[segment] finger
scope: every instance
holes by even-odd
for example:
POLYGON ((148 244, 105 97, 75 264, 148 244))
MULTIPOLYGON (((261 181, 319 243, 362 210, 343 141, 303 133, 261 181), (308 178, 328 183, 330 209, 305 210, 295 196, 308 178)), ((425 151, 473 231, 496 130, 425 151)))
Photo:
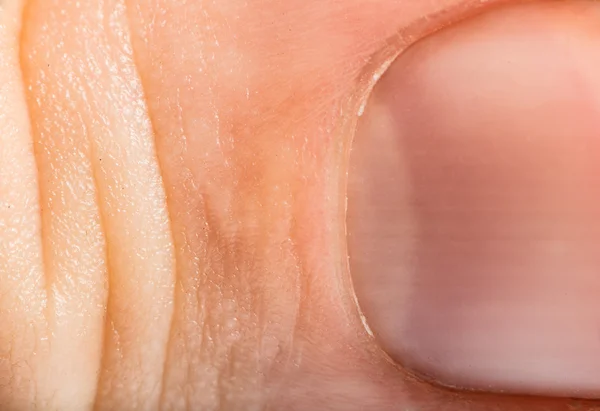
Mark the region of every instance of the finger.
POLYGON ((35 355, 43 356, 47 350, 45 342, 47 334, 44 315, 46 303, 44 289, 46 285, 44 276, 37 182, 37 172, 19 65, 18 45, 20 29, 20 17, 23 5, 23 1, 5 1, 0 3, 0 325, 0 409, 26 409, 34 398, 40 370, 34 360, 35 355))
POLYGON ((165 355, 165 342, 170 325, 173 288, 173 252, 160 172, 155 156, 151 127, 146 112, 144 96, 131 55, 124 4, 118 1, 97 1, 65 4, 59 1, 31 1, 28 6, 22 48, 24 70, 39 161, 44 224, 52 319, 54 372, 61 371, 58 378, 48 384, 60 394, 53 397, 58 409, 91 409, 96 401, 96 409, 153 409, 160 394, 165 355))
MULTIPOLYGON (((175 409, 193 403, 204 409, 260 407, 279 409, 393 409, 432 404, 460 408, 473 399, 432 394, 414 383, 388 361, 363 329, 344 277, 343 222, 344 147, 362 89, 361 74, 372 79, 374 68, 364 64, 371 55, 375 65, 383 65, 385 59, 376 53, 388 44, 395 50, 460 15, 467 3, 445 15, 440 13, 449 3, 383 2, 319 3, 293 2, 187 3, 184 9, 174 2, 130 1, 129 6, 135 52, 156 135, 158 156, 163 169, 178 264, 174 322, 169 347, 162 406, 175 409)), ((478 403, 487 406, 500 400, 494 396, 478 403)), ((517 409, 524 403, 504 401, 517 409)))

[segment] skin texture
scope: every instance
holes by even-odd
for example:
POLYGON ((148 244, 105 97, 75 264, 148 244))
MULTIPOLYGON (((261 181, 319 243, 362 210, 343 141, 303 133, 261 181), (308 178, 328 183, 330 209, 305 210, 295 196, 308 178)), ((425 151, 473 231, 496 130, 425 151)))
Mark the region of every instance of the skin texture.
POLYGON ((416 380, 391 362, 364 328, 352 294, 345 249, 345 180, 348 150, 359 108, 370 88, 373 75, 402 49, 437 29, 501 3, 497 1, 331 0, 252 1, 90 0, 85 2, 4 0, 0 5, 0 372, 0 408, 4 410, 372 410, 592 410, 593 402, 456 393, 416 380))

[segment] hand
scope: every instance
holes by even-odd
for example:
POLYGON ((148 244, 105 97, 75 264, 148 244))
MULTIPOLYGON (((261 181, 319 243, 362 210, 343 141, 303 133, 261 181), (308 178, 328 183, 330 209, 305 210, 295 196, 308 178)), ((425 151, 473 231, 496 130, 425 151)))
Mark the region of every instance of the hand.
POLYGON ((0 408, 4 410, 382 410, 568 410, 593 404, 562 399, 544 399, 452 392, 421 381, 392 361, 365 328, 353 297, 344 236, 347 154, 360 106, 368 92, 372 76, 389 60, 417 40, 444 26, 499 5, 500 1, 423 0, 86 0, 0 0, 0 408))

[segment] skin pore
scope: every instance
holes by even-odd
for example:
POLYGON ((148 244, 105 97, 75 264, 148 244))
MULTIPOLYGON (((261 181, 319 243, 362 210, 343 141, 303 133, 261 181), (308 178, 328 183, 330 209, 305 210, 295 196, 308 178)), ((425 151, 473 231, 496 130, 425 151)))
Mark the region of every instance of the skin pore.
MULTIPOLYGON (((360 109, 375 76, 401 51, 431 32, 507 2, 458 0, 227 0, 86 0, 0 0, 0 325, 0 408, 4 410, 349 410, 508 410, 593 410, 595 402, 454 392, 420 381, 390 361, 364 327, 352 294, 344 232, 348 150, 360 109)), ((533 7, 560 7, 556 1, 533 7)))

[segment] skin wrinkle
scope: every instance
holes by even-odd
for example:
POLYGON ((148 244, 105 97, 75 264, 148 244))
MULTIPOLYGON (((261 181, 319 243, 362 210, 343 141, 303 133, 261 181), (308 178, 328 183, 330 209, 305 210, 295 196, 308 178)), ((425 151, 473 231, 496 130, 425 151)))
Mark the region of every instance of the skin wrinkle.
POLYGON ((23 8, 22 0, 0 4, 0 82, 0 191, 2 195, 0 202, 0 274, 1 281, 0 286, 0 320, 2 324, 0 335, 0 406, 5 409, 18 409, 37 401, 37 370, 32 366, 31 353, 42 353, 38 337, 45 332, 45 322, 42 314, 45 303, 43 293, 44 278, 42 270, 40 224, 37 195, 38 191, 36 166, 32 151, 30 124, 22 88, 22 78, 18 62, 18 47, 21 22, 19 18, 23 8), (25 385, 28 390, 20 390, 25 385))
POLYGON ((308 116, 307 115, 307 117, 308 117, 308 116))
MULTIPOLYGON (((165 390, 167 374, 167 365, 168 355, 170 350, 172 337, 174 330, 175 310, 172 311, 170 320, 167 340, 165 346, 165 351, 163 363, 159 400, 159 405, 165 402, 165 390)), ((179 298, 176 290, 180 285, 178 273, 180 272, 180 265, 178 262, 177 254, 174 258, 175 280, 174 306, 179 305, 179 298)), ((181 124, 181 113, 182 109, 179 103, 179 96, 176 101, 176 106, 178 114, 178 124, 181 124)), ((153 124, 151 114, 147 111, 148 117, 151 124, 153 136, 153 141, 156 142, 156 131, 153 124)), ((173 217, 168 209, 167 213, 169 216, 169 225, 172 238, 173 228, 173 217)), ((123 4, 125 5, 129 30, 131 31, 128 6, 127 1, 123 4)), ((135 55, 135 51, 132 50, 133 61, 139 77, 139 69, 135 55)), ((148 103, 146 93, 144 93, 144 99, 146 107, 148 107, 148 103)), ((189 404, 186 404, 186 409, 189 409, 189 404)), ((185 136, 183 142, 185 145, 185 136)), ((161 168, 160 162, 158 167, 161 168)))
MULTIPOLYGON (((133 409, 138 409, 141 407, 146 408, 148 404, 152 404, 153 400, 146 398, 149 396, 144 391, 141 385, 137 390, 137 396, 133 397, 141 400, 140 403, 130 403, 130 407, 133 409), (142 404, 146 403, 146 405, 142 404)), ((122 360, 123 356, 120 340, 118 328, 110 317, 110 310, 107 314, 107 325, 110 318, 111 329, 113 332, 116 348, 116 349, 120 354, 116 357, 122 360)), ((151 392, 158 392, 158 399, 162 394, 163 376, 156 381, 154 386, 151 390, 151 392)), ((96 397, 96 408, 99 409, 107 408, 105 404, 103 404, 102 398, 96 397)), ((143 362, 139 355, 137 355, 134 364, 138 364, 138 368, 142 368, 143 362)), ((130 39, 126 33, 124 36, 124 44, 130 44, 130 39)), ((111 10, 109 2, 105 2, 105 11, 111 10)), ((105 27, 112 25, 108 22, 108 18, 104 18, 105 27)), ((138 72, 134 64, 132 64, 133 71, 137 74, 138 72)), ((112 390, 108 390, 108 393, 103 396, 107 398, 112 390)), ((130 54, 132 50, 127 50, 125 54, 130 54)), ((123 9, 120 14, 127 13, 123 9)), ((108 305, 111 306, 110 301, 110 293, 108 305)), ((166 362, 166 355, 163 361, 163 363, 166 362)), ((129 31, 126 28, 124 32, 129 31)), ((164 375, 162 372, 160 375, 164 375)))
MULTIPOLYGON (((213 191, 213 190, 209 184, 206 188, 210 194, 201 195, 200 197, 204 199, 203 206, 206 211, 205 216, 206 228, 208 241, 207 241, 205 246, 199 249, 206 249, 209 253, 209 258, 213 258, 215 251, 216 253, 217 261, 213 260, 212 264, 208 265, 210 267, 218 267, 224 261, 219 261, 221 251, 216 251, 225 247, 225 249, 230 247, 226 245, 216 246, 218 250, 210 251, 214 248, 212 238, 226 239, 235 238, 236 234, 235 229, 230 235, 230 229, 226 227, 215 227, 219 221, 227 221, 227 218, 220 217, 215 220, 210 216, 222 214, 228 215, 227 214, 231 213, 227 211, 230 207, 226 204, 230 204, 227 198, 227 193, 221 194, 213 191), (210 206, 216 199, 218 206, 210 206), (216 231, 223 234, 210 234, 216 231), (224 212, 219 210, 226 210, 224 212)), ((201 314, 200 319, 201 322, 203 317, 208 319, 203 322, 204 326, 202 328, 204 337, 201 344, 197 350, 202 353, 208 350, 208 356, 215 356, 211 352, 231 353, 232 349, 230 345, 225 340, 221 346, 215 345, 211 341, 215 332, 219 334, 218 329, 214 331, 210 330, 220 324, 225 323, 230 320, 226 317, 230 314, 226 314, 222 319, 211 320, 208 318, 216 316, 221 317, 218 310, 210 315, 201 314)), ((226 393, 225 386, 228 385, 227 380, 232 377, 225 376, 225 372, 216 370, 214 371, 208 371, 209 376, 212 372, 216 373, 216 382, 221 388, 217 388, 217 392, 226 393)), ((231 401, 231 399, 220 396, 221 400, 220 402, 210 406, 205 402, 210 399, 210 394, 205 394, 202 399, 196 399, 196 402, 199 401, 206 404, 205 407, 215 408, 228 408, 227 403, 231 401)), ((216 293, 219 299, 226 298, 230 292, 225 288, 224 290, 223 285, 219 285, 220 281, 219 283, 212 285, 217 287, 213 293, 216 293)), ((192 291, 195 289, 200 291, 199 302, 203 300, 205 291, 204 292, 205 287, 199 286, 200 285, 188 284, 192 291)), ((215 274, 217 275, 217 279, 222 278, 223 272, 227 270, 224 267, 223 271, 214 272, 206 278, 212 278, 211 284, 215 279, 215 274)), ((191 301, 185 305, 192 306, 197 306, 202 312, 204 304, 191 301)), ((198 361, 192 358, 187 360, 188 366, 188 370, 191 363, 198 361)), ((226 362, 222 365, 217 365, 218 368, 227 366, 226 362)), ((212 303, 214 307, 218 307, 220 303, 216 302, 216 306, 212 303)), ((227 170, 223 170, 218 173, 227 173, 227 170)), ((233 359, 232 366, 233 368, 235 365, 235 359, 233 359)), ((227 255, 232 253, 225 251, 223 254, 227 255)), ((223 337, 215 337, 216 340, 223 339, 223 337)), ((185 296, 189 298, 190 294, 189 291, 185 296)), ((206 269, 201 267, 200 272, 204 271, 206 269)), ((233 179, 233 185, 235 185, 235 179, 233 179)), ((223 306, 219 308, 223 311, 223 306)), ((208 382, 209 386, 213 383, 208 382)), ((203 383, 204 387, 207 383, 203 383)), ((227 261, 224 262, 227 266, 227 261)), ((208 286, 211 285, 204 283, 208 286)), ((226 396, 229 397, 230 393, 226 396)), ((224 354, 219 354, 220 356, 224 354)))
MULTIPOLYGON (((106 226, 118 216, 140 214, 144 200, 134 207, 126 200, 139 199, 147 191, 158 192, 151 210, 160 210, 151 224, 145 220, 106 238, 108 247, 145 251, 163 262, 150 265, 140 257, 139 269, 122 271, 145 278, 140 272, 175 282, 173 297, 168 284, 154 287, 168 295, 154 306, 173 304, 173 314, 161 318, 155 351, 136 351, 135 347, 153 340, 150 333, 128 340, 127 333, 142 317, 153 328, 156 314, 138 317, 145 309, 135 287, 111 313, 123 312, 121 332, 115 320, 114 359, 154 367, 143 375, 105 371, 107 396, 96 400, 96 408, 114 409, 124 397, 129 405, 144 404, 150 409, 259 410, 367 409, 386 410, 565 410, 578 404, 571 402, 484 396, 440 390, 408 376, 388 361, 364 330, 349 290, 344 252, 343 219, 345 157, 358 108, 368 92, 368 81, 379 66, 418 38, 474 9, 480 2, 446 1, 437 2, 370 0, 211 1, 127 0, 125 10, 132 43, 133 77, 105 67, 100 73, 124 80, 106 87, 92 62, 123 58, 116 50, 124 38, 103 39, 112 27, 95 15, 96 1, 80 2, 85 11, 77 11, 73 3, 32 1, 32 8, 23 58, 34 58, 25 51, 35 48, 53 51, 61 38, 74 48, 56 52, 47 64, 43 56, 24 69, 25 75, 53 75, 62 84, 54 90, 49 80, 39 82, 39 88, 27 92, 32 101, 45 98, 44 109, 54 106, 49 92, 94 104, 74 111, 71 120, 86 124, 88 133, 108 137, 143 129, 143 141, 155 139, 156 153, 128 165, 146 164, 161 182, 144 180, 121 186, 114 181, 124 163, 103 155, 94 172, 107 171, 103 199, 122 188, 142 187, 112 204, 132 207, 108 216, 106 226), (156 227, 146 237, 162 236, 157 248, 127 244, 135 227, 156 227), (164 387, 147 404, 140 383, 145 376, 164 387), (134 100, 146 121, 128 129, 135 116, 126 110, 134 100), (72 82, 76 58, 91 65, 72 82), (132 83, 137 92, 116 101, 132 83), (76 32, 84 19, 91 32, 76 32), (98 122, 89 112, 96 110, 105 114, 98 122), (114 387, 124 390, 116 400, 114 387), (75 93, 80 81, 86 91, 75 93), (91 43, 78 43, 88 36, 91 43)), ((103 140, 93 150, 119 149, 103 140)), ((53 394, 40 391, 40 401, 48 401, 53 394)), ((96 340, 88 335, 73 338, 79 342, 96 340)), ((97 178, 93 189, 101 193, 101 179, 97 178)), ((0 400, 7 396, 0 386, 0 400)))
MULTIPOLYGON (((311 93, 310 88, 306 93, 302 92, 299 93, 297 98, 292 96, 290 93, 289 97, 280 98, 282 97, 274 98, 274 102, 267 97, 262 96, 264 100, 253 100, 252 103, 258 103, 260 109, 260 104, 265 104, 265 101, 273 104, 273 106, 269 106, 262 109, 266 112, 266 116, 260 115, 254 118, 258 117, 258 123, 253 119, 245 118, 242 120, 227 120, 226 114, 228 113, 227 109, 224 109, 224 114, 219 112, 219 134, 221 137, 224 133, 223 125, 231 122, 238 121, 244 124, 244 129, 256 130, 255 135, 262 135, 266 131, 266 127, 275 129, 272 131, 274 136, 271 140, 268 137, 263 139, 264 143, 261 143, 261 139, 257 138, 249 139, 243 131, 238 134, 234 134, 235 138, 235 145, 234 152, 241 153, 243 159, 245 160, 232 161, 233 164, 246 164, 250 163, 245 159, 250 157, 250 161, 259 164, 267 164, 272 161, 274 161, 274 156, 268 155, 273 151, 270 147, 281 147, 282 139, 277 133, 280 129, 285 132, 291 128, 298 126, 298 121, 294 121, 293 123, 276 124, 268 123, 264 123, 265 119, 269 120, 272 118, 278 118, 278 122, 282 116, 277 114, 281 109, 281 112, 287 112, 297 110, 298 115, 293 117, 296 119, 300 118, 300 124, 302 124, 302 120, 306 120, 314 117, 309 113, 313 106, 309 105, 305 106, 301 104, 305 101, 302 97, 311 93), (258 153, 269 153, 269 154, 260 154, 258 153), (263 149, 256 147, 258 145, 263 149)), ((153 75, 153 80, 146 80, 147 82, 145 88, 147 91, 153 83, 161 83, 161 72, 167 77, 173 69, 165 67, 168 62, 170 67, 172 63, 171 60, 177 61, 181 58, 182 62, 177 64, 182 67, 186 67, 186 63, 188 66, 192 63, 188 62, 189 56, 185 55, 186 51, 183 51, 168 49, 168 53, 173 53, 173 55, 169 54, 170 57, 162 60, 165 56, 165 52, 158 52, 158 56, 161 57, 161 63, 153 69, 150 69, 149 73, 153 75)), ((211 94, 212 87, 210 86, 211 82, 210 77, 204 80, 205 72, 204 70, 199 76, 203 79, 197 79, 192 82, 193 85, 200 84, 208 84, 204 89, 208 94, 208 96, 204 95, 197 96, 192 98, 193 101, 202 101, 201 106, 194 106, 194 116, 201 118, 208 119, 212 118, 210 114, 214 109, 214 98, 211 94), (203 110, 207 110, 208 115, 202 115, 203 110)), ((290 165, 298 164, 295 158, 296 149, 292 147, 288 155, 281 155, 278 159, 282 159, 282 163, 277 163, 277 166, 272 166, 272 168, 277 170, 280 173, 287 173, 290 168, 290 165)), ((315 245, 315 249, 320 251, 318 252, 313 251, 309 253, 309 255, 316 255, 320 254, 326 262, 330 257, 322 255, 322 251, 329 248, 327 247, 322 247, 322 243, 319 243, 312 238, 308 235, 304 238, 305 233, 302 233, 303 238, 300 242, 310 243, 312 241, 315 245)), ((161 113, 168 112, 168 105, 161 109, 160 105, 160 101, 169 101, 169 96, 163 96, 157 99, 151 95, 148 97, 149 101, 155 100, 155 106, 150 102, 150 110, 156 112, 161 113)), ((200 34, 194 34, 198 30, 198 26, 202 27, 202 20, 195 22, 195 25, 191 27, 187 27, 185 22, 175 21, 173 27, 186 27, 187 33, 191 33, 190 35, 195 38, 203 39, 200 34)), ((144 40, 137 43, 145 47, 147 47, 149 43, 154 44, 159 40, 153 41, 153 34, 155 34, 157 39, 169 37, 169 33, 161 36, 154 33, 149 34, 144 32, 140 37, 144 39, 144 40)), ((180 125, 174 128, 176 129, 165 129, 164 120, 162 120, 163 125, 157 124, 155 122, 155 129, 160 140, 161 134, 171 135, 169 134, 181 129, 180 125)), ((205 195, 206 199, 205 206, 219 196, 212 193, 210 186, 202 187, 202 185, 198 185, 198 190, 201 192, 211 192, 208 196, 205 195)), ((262 176, 252 181, 260 187, 272 187, 280 185, 273 181, 267 180, 261 180, 262 176)), ((185 88, 182 88, 175 85, 169 88, 177 90, 177 94, 175 96, 176 105, 181 108, 186 104, 181 102, 181 94, 185 88)), ((193 70, 192 68, 190 74, 183 74, 178 78, 186 79, 195 72, 197 67, 205 67, 202 56, 199 61, 193 65, 193 70)), ((305 315, 307 319, 314 320, 317 324, 322 318, 318 315, 314 315, 318 312, 313 312, 309 309, 302 315, 305 315)), ((289 170, 290 176, 303 174, 300 167, 306 167, 306 169, 310 169, 309 163, 300 163, 297 169, 289 170)), ((228 98, 238 102, 238 104, 244 104, 244 100, 247 99, 247 94, 241 95, 239 99, 227 95, 227 89, 223 92, 228 98)), ((232 183, 228 183, 236 187, 237 193, 244 189, 244 187, 252 187, 252 185, 247 185, 235 186, 237 182, 244 180, 234 178, 232 183)), ((208 175, 220 177, 224 171, 228 173, 229 169, 225 170, 216 168, 208 175)), ((309 144, 304 145, 309 149, 314 149, 322 146, 326 147, 325 143, 324 145, 312 145, 313 140, 305 140, 309 144)), ((189 148, 193 143, 190 139, 189 133, 185 133, 185 148, 189 148)), ((311 202, 315 203, 315 198, 322 198, 323 194, 320 190, 316 196, 307 196, 311 202)), ((243 84, 237 88, 241 90, 254 89, 260 89, 260 87, 246 86, 243 84)), ((211 181, 214 177, 209 178, 195 177, 197 181, 199 180, 206 184, 211 181)), ((201 129, 204 127, 208 128, 209 133, 214 133, 215 128, 205 124, 200 124, 201 129)), ((301 216, 297 217, 299 221, 306 221, 311 219, 314 215, 309 215, 304 218, 301 216)), ((167 183, 167 190, 172 187, 173 191, 180 185, 172 183, 167 183)), ((309 275, 305 275, 309 284, 311 284, 313 278, 310 274, 310 270, 306 269, 309 275)), ((220 47, 226 49, 226 45, 225 40, 219 38, 220 47)), ((275 77, 268 79, 275 84, 279 84, 276 73, 274 73, 275 77)), ((319 156, 315 156, 315 154, 310 152, 303 158, 319 158, 319 156)), ((326 117, 334 118, 338 118, 334 112, 326 113, 326 117)), ((161 14, 166 16, 165 18, 171 19, 174 17, 170 15, 166 11, 162 11, 161 14)), ((308 180, 321 189, 324 187, 320 183, 320 181, 315 184, 315 180, 308 180)), ((161 27, 160 22, 155 23, 154 19, 151 28, 161 27)), ((252 241, 246 248, 251 250, 256 241, 252 241)), ((148 67, 148 63, 137 63, 141 67, 148 67)), ((188 13, 191 15, 195 15, 193 9, 188 8, 188 13)), ((248 272, 257 272, 255 268, 251 268, 247 267, 248 272)), ((205 249, 209 247, 200 245, 198 246, 194 246, 200 249, 205 249)), ((210 158, 210 155, 205 154, 200 156, 200 158, 210 158)), ((161 121, 157 115, 152 118, 156 121, 161 121)), ((193 89, 190 91, 187 89, 191 95, 196 95, 193 89)), ((203 401, 209 396, 205 395, 202 399, 198 399, 198 401, 203 401)), ((180 199, 179 204, 186 204, 186 201, 180 199)), ((183 108, 183 117, 186 118, 186 110, 183 108)), ((268 68, 269 63, 268 58, 264 63, 268 68)), ((256 105, 253 105, 252 112, 256 112, 256 105)), ((336 88, 335 84, 341 84, 334 81, 332 88, 336 88)), ((143 58, 143 53, 136 54, 141 58, 143 58)), ((204 15, 202 13, 206 13, 206 6, 200 15, 204 15)), ((238 293, 238 301, 243 300, 238 293)), ((294 328, 298 327, 296 321, 294 322, 294 328)), ((284 147, 281 151, 288 154, 284 147)), ((175 208, 177 206, 172 203, 171 208, 175 208)), ((260 176, 260 172, 258 173, 254 172, 253 174, 260 176)), ((191 289, 197 289, 197 286, 192 286, 191 289)), ((286 181, 287 177, 285 179, 281 177, 281 181, 286 181)), ((192 305, 198 304, 194 302, 189 303, 192 305)), ((272 47, 265 47, 266 51, 272 47)), ((186 160, 178 159, 178 162, 184 161, 186 160)), ((225 252, 226 256, 232 252, 225 252)), ((177 167, 185 168, 186 167, 181 165, 177 167)), ((293 79, 294 74, 292 71, 291 75, 293 79)), ((305 194, 302 191, 298 190, 301 194, 305 194)), ((216 232, 220 233, 221 232, 218 228, 216 232)), ((146 8, 152 9, 152 5, 146 8)), ((300 134, 304 132, 304 130, 300 130, 300 134)), ((302 333, 308 333, 305 329, 302 333)), ((266 7, 263 9, 270 9, 270 7, 266 7)), ((244 193, 245 199, 248 195, 244 193)), ((191 207, 187 206, 184 208, 188 209, 191 207)), ((207 139, 206 143, 211 144, 207 139)), ((180 152, 181 147, 176 151, 180 152)), ((189 87, 189 82, 185 84, 189 87)), ((172 147, 172 143, 167 146, 172 147)), ((163 166, 163 170, 168 168, 163 166)), ((164 177, 168 180, 168 175, 164 177)), ((272 48, 276 50, 277 46, 272 48)), ((200 150, 206 150, 204 147, 200 150)), ((209 223, 209 232, 211 229, 209 223)), ((308 292, 314 292, 309 289, 308 292)), ((324 78, 329 79, 326 75, 324 78)), ((325 101, 323 104, 328 105, 325 101)), ((285 58, 285 54, 281 55, 285 58)), ((250 62, 254 59, 250 58, 250 62)), ((282 84, 286 84, 285 82, 281 82, 282 84)), ((231 103, 228 107, 232 107, 231 103)), ((212 213, 207 213, 205 214, 209 215, 212 213)), ((241 238, 239 234, 237 238, 241 238)), ((225 406, 221 404, 221 408, 225 406)), ((207 52, 210 56, 210 51, 207 52)), ((151 63, 154 60, 150 59, 151 63)), ((261 76, 261 79, 266 77, 261 76)), ((224 236, 230 235, 229 234, 225 234, 224 236)), ((217 67, 213 68, 217 70, 217 67)), ((250 74, 252 71, 250 68, 250 74)), ((233 105, 234 108, 238 108, 233 105)), ((164 117, 164 114, 160 115, 164 117)), ((309 187, 309 184, 305 185, 309 187)), ((254 188, 250 189, 254 191, 254 188)), ((298 199, 294 200, 298 202, 298 199)), ((219 218, 223 220, 223 217, 219 218)), ((222 234, 217 234, 219 235, 223 236, 222 234)), ((213 262, 213 268, 215 265, 213 262)), ((328 299, 330 297, 324 297, 328 299)), ((308 328, 310 327, 306 326, 304 327, 308 328)), ((305 347, 305 344, 301 345, 305 347)), ((198 349, 202 351, 202 348, 198 349)), ((166 162, 167 160, 162 160, 166 162)), ((312 288, 316 289, 317 287, 312 288)), ((206 53, 205 49, 204 53, 206 53)), ((160 154, 160 147, 159 152, 160 154)))
MULTIPOLYGON (((114 45, 122 42, 107 39, 105 44, 80 43, 86 64, 67 68, 63 71, 72 74, 66 93, 84 109, 76 116, 94 143, 95 172, 102 177, 97 183, 103 204, 109 211, 107 235, 116 269, 111 278, 118 285, 110 292, 116 297, 109 304, 108 324, 113 324, 117 334, 114 350, 116 363, 106 360, 100 383, 100 398, 109 395, 112 401, 122 404, 122 397, 128 397, 130 406, 137 406, 132 397, 142 405, 153 401, 153 392, 160 383, 161 371, 160 351, 164 352, 159 331, 162 321, 170 316, 169 305, 171 260, 168 233, 168 221, 160 196, 162 189, 153 161, 138 157, 142 152, 152 157, 153 151, 143 132, 145 120, 134 117, 143 113, 138 104, 141 94, 130 88, 133 83, 128 79, 122 82, 103 84, 95 80, 80 87, 77 83, 79 78, 85 77, 87 71, 94 73, 118 73, 124 77, 131 76, 131 67, 115 65, 115 61, 124 62, 122 57, 117 60, 95 60, 97 52, 110 51, 107 55, 118 57, 123 49, 115 49, 114 45), (89 100, 86 94, 93 94, 92 89, 107 94, 123 111, 124 118, 95 98, 89 100), (137 242, 134 249, 122 242, 122 238, 137 242), (104 113, 104 118, 85 117, 90 113, 104 113), (113 378, 130 382, 126 384, 109 382, 113 378), (152 357, 153 361, 140 361, 140 357, 152 357), (105 128, 109 124, 117 125, 114 130, 105 128), (159 372, 147 372, 156 365, 159 372), (132 194, 131 190, 138 190, 144 195, 132 194), (136 216, 142 217, 145 221, 136 222, 136 216), (121 217, 133 216, 134 220, 121 217), (103 386, 110 390, 103 393, 103 386), (131 295, 139 296, 130 300, 131 295), (111 54, 119 50, 119 54, 111 54), (93 108, 88 102, 95 104, 93 108)), ((85 26, 92 14, 77 13, 83 19, 68 27, 77 32, 97 27, 101 30, 105 24, 85 26)), ((105 36, 73 36, 86 41, 103 41, 105 36)), ((47 66, 49 73, 53 69, 59 71, 64 59, 47 66)), ((103 32, 120 36, 123 32, 111 22, 112 30, 103 32)), ((109 347, 112 333, 107 333, 105 345, 109 347)), ((120 7, 105 7, 104 10, 118 10, 120 7)), ((60 24, 61 18, 52 20, 52 24, 60 24)), ((100 407, 110 407, 110 403, 103 403, 100 407)), ((41 12, 44 17, 53 14, 41 12)), ((52 8, 52 4, 45 3, 46 7, 52 8)), ((96 3, 99 8, 103 8, 102 3, 96 3)), ((120 80, 114 74, 112 80, 120 80)), ((93 403, 93 397, 85 400, 93 403)), ((93 336, 83 335, 89 340, 93 336)), ((44 27, 43 23, 35 27, 44 27)))
MULTIPOLYGON (((316 317, 312 317, 315 319, 316 319, 316 317)), ((283 166, 282 169, 285 169, 283 166)), ((307 316, 309 315, 308 313, 307 316)), ((282 101, 281 99, 280 101, 282 101)), ((142 66, 143 66, 143 65, 142 64, 142 66)))
MULTIPOLYGON (((59 313, 60 308, 69 305, 69 294, 74 287, 72 276, 75 266, 68 267, 73 262, 77 265, 78 255, 84 260, 87 249, 96 249, 95 245, 80 247, 68 242, 63 250, 57 252, 59 241, 52 237, 55 233, 67 233, 71 224, 77 229, 76 215, 85 213, 85 205, 90 206, 92 214, 96 201, 82 193, 90 194, 90 184, 93 188, 95 183, 89 181, 81 171, 86 172, 86 165, 77 170, 71 165, 79 163, 70 161, 68 156, 61 156, 60 152, 55 158, 59 164, 63 164, 67 173, 79 177, 71 181, 67 179, 60 181, 60 168, 53 165, 50 153, 59 151, 55 149, 66 141, 61 130, 59 132, 62 137, 55 140, 42 137, 44 130, 51 121, 43 121, 41 125, 36 123, 35 112, 42 104, 40 99, 33 101, 29 100, 29 108, 32 118, 32 127, 34 134, 34 150, 40 176, 49 174, 53 177, 47 179, 41 178, 40 185, 41 204, 48 204, 42 210, 42 236, 44 240, 44 264, 47 281, 46 293, 48 297, 47 317, 49 330, 57 330, 57 324, 65 324, 64 317, 69 308, 63 308, 63 314, 59 313), (68 208, 64 190, 73 198, 82 196, 82 208, 71 210, 60 209, 61 206, 68 208), (52 187, 53 183, 63 186, 56 192, 52 187), (55 257, 62 252, 63 259, 55 257), (65 281, 62 285, 57 283, 61 280, 65 281), (58 205, 59 211, 55 211, 58 205)), ((44 409, 68 406, 73 406, 72 399, 61 398, 67 403, 57 404, 57 394, 65 394, 49 379, 51 375, 44 375, 40 385, 45 392, 40 393, 41 400, 35 404, 36 408, 44 409)), ((59 339, 58 344, 49 341, 51 353, 41 372, 48 373, 50 369, 61 370, 56 353, 62 345, 59 339)), ((89 148, 85 142, 74 150, 75 157, 89 159, 89 148)), ((58 116, 64 115, 71 103, 68 98, 57 111, 58 116)), ((83 387, 84 391, 95 390, 96 381, 88 387, 83 387)), ((24 16, 30 15, 31 1, 24 10, 24 16)), ((23 77, 27 80, 27 70, 22 62, 23 77)), ((96 232, 94 236, 103 243, 103 235, 96 232)), ((85 136, 85 125, 77 131, 85 136)), ((77 298, 71 308, 77 312, 77 298)), ((25 35, 25 28, 22 34, 21 44, 23 44, 25 35)), ((93 232, 92 225, 84 233, 93 232)), ((104 247, 100 246, 101 254, 105 255, 104 247)), ((105 274, 101 273, 99 277, 103 278, 105 274)), ((79 114, 74 115, 80 119, 79 114)), ((27 16, 22 20, 27 21, 27 16)))
MULTIPOLYGON (((113 325, 108 308, 110 303, 111 287, 111 260, 108 247, 104 247, 105 254, 104 258, 106 263, 106 307, 107 307, 104 320, 103 335, 103 340, 106 340, 108 332, 109 325, 113 325)), ((107 212, 98 189, 96 192, 96 202, 99 206, 99 221, 100 231, 107 242, 107 212)), ((104 343, 101 349, 100 360, 100 369, 104 369, 106 347, 108 347, 109 343, 104 343)), ((92 177, 95 187, 99 187, 100 178, 98 176, 98 172, 97 167, 92 167, 92 177)), ((85 138, 89 139, 92 146, 90 154, 90 158, 97 155, 96 151, 98 150, 93 147, 93 139, 87 131, 84 134, 85 138)), ((93 395, 94 400, 90 403, 95 405, 98 394, 98 387, 100 386, 101 374, 99 371, 96 383, 96 389, 93 395)), ((115 334, 119 333, 114 327, 110 327, 115 330, 115 334)), ((117 343, 117 352, 120 348, 117 343)), ((87 107, 89 111, 91 107, 87 107)))

